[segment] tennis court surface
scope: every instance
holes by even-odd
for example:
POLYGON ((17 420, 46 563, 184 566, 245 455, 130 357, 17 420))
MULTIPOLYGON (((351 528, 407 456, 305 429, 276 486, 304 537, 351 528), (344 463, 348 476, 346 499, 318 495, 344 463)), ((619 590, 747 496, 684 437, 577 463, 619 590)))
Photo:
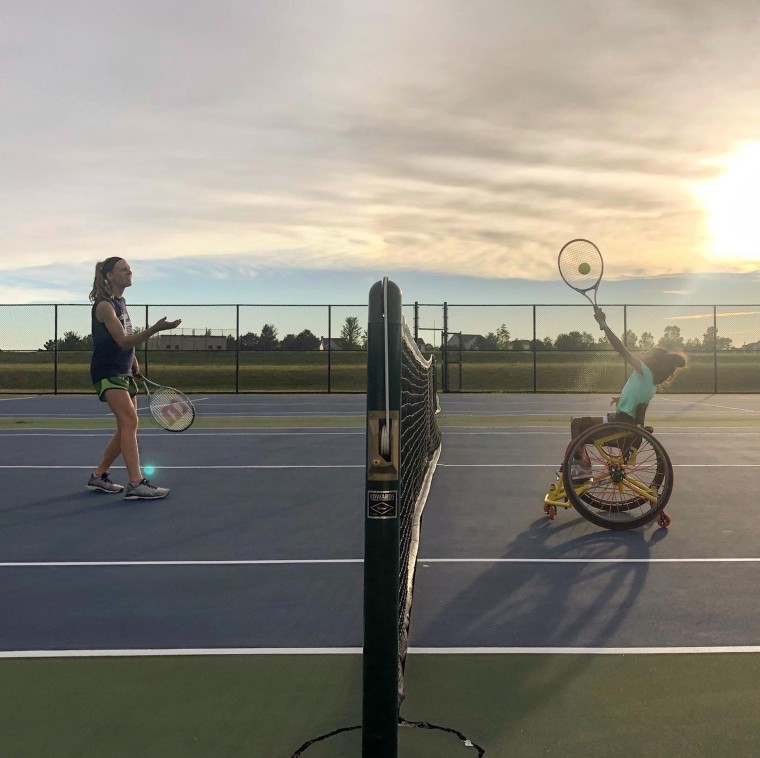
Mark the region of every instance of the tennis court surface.
MULTIPOLYGON (((164 502, 129 502, 83 488, 114 426, 103 405, 91 396, 0 397, 0 670, 2 677, 0 752, 3 756, 288 756, 313 737, 361 723, 362 572, 365 468, 365 397, 358 395, 214 396, 194 396, 199 418, 191 431, 169 435, 145 419, 140 439, 142 464, 155 466, 154 482, 173 489, 164 502)), ((669 530, 652 524, 626 533, 598 529, 569 509, 548 522, 541 503, 569 440, 569 417, 604 413, 610 397, 597 395, 451 395, 441 395, 443 445, 423 519, 402 716, 454 728, 485 750, 485 756, 752 756, 760 754, 756 715, 760 707, 760 645, 756 589, 760 581, 760 523, 756 517, 760 451, 760 395, 658 395, 647 416, 675 466, 669 530)), ((449 733, 401 729, 401 756, 474 756, 476 751, 449 733)), ((306 749, 305 758, 359 756, 358 732, 347 731, 306 749)))

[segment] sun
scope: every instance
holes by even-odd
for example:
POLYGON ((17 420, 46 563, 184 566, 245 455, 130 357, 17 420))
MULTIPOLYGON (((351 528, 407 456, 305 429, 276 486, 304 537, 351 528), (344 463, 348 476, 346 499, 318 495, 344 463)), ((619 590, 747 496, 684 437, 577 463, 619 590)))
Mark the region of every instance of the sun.
POLYGON ((726 169, 720 176, 700 183, 694 188, 694 192, 706 209, 708 226, 712 239, 712 257, 728 262, 741 262, 760 261, 760 142, 749 142, 726 161, 726 169))

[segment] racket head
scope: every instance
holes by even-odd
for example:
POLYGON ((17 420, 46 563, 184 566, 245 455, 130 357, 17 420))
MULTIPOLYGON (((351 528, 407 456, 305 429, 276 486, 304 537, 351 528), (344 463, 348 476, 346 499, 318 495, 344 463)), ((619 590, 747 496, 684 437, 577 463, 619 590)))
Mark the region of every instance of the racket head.
POLYGON ((195 410, 191 401, 181 392, 173 388, 162 386, 154 387, 153 393, 148 393, 148 406, 155 421, 163 428, 171 432, 182 432, 190 428, 195 419, 195 410))
POLYGON ((558 264, 559 272, 566 284, 581 293, 585 293, 599 285, 603 274, 604 266, 601 253, 595 244, 587 239, 573 239, 564 245, 558 254, 558 264))

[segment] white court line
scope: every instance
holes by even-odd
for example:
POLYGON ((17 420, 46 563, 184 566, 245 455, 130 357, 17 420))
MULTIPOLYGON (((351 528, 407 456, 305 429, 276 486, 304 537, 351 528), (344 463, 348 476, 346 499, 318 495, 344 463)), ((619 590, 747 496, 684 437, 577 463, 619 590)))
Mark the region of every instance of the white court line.
MULTIPOLYGON (((338 655, 362 655, 362 647, 286 648, 229 648, 147 649, 35 650, 0 651, 0 658, 11 659, 33 658, 164 657, 283 655, 289 656, 338 655)), ((693 647, 683 646, 661 647, 435 647, 409 647, 407 653, 411 655, 674 655, 760 653, 760 645, 741 646, 703 646, 693 647)))
MULTIPOLYGON (((195 432, 177 437, 173 439, 189 439, 193 437, 281 437, 285 436, 298 437, 308 437, 320 435, 331 437, 338 437, 348 435, 356 436, 366 432, 362 429, 351 431, 345 431, 338 427, 333 427, 337 431, 312 431, 307 428, 303 431, 283 431, 275 427, 270 431, 263 430, 247 432, 231 432, 226 430, 202 432, 195 432)), ((0 437, 113 437, 113 430, 100 431, 95 429, 76 432, 50 432, 44 429, 44 433, 36 432, 32 427, 22 432, 0 432, 0 437)), ((143 429, 139 434, 152 437, 163 436, 163 429, 143 429)))
MULTIPOLYGON (((156 467, 162 470, 281 470, 304 469, 365 469, 365 464, 286 464, 282 465, 197 465, 181 466, 163 465, 156 467)), ((535 468, 557 468, 557 461, 553 463, 536 463, 460 464, 437 463, 437 468, 516 468, 520 469, 535 468)), ((59 469, 66 470, 92 469, 92 464, 88 465, 0 465, 0 469, 13 469, 24 470, 28 469, 47 470, 59 469)), ((760 463, 697 463, 693 464, 672 464, 674 468, 692 467, 697 468, 753 468, 760 467, 760 463)), ((124 469, 126 466, 111 466, 112 469, 124 469)))
POLYGON ((36 399, 36 397, 34 396, 26 396, 22 397, 16 397, 4 398, 0 398, 0 402, 5 401, 23 400, 36 399))
MULTIPOLYGON (((162 466, 155 467, 161 470, 196 470, 203 469, 244 470, 313 469, 352 469, 365 468, 365 464, 329 465, 292 464, 294 465, 218 465, 192 466, 162 466)), ((0 469, 92 469, 92 463, 88 466, 44 465, 0 465, 0 469)), ((111 469, 125 469, 125 466, 112 466, 111 469)))
POLYGON ((89 561, 67 562, 6 562, 0 563, 0 568, 70 568, 93 567, 145 567, 208 566, 287 565, 358 564, 364 563, 362 558, 353 558, 351 559, 324 559, 240 560, 190 560, 162 561, 158 560, 150 561, 89 561))
POLYGON ((684 404, 696 404, 702 407, 712 407, 737 411, 753 414, 760 412, 760 411, 746 408, 740 408, 713 403, 710 403, 693 400, 681 400, 665 396, 661 396, 661 399, 668 402, 684 404))
POLYGON ((612 647, 608 648, 598 647, 483 647, 409 648, 408 653, 413 654, 442 654, 465 655, 474 654, 478 655, 487 654, 509 655, 522 654, 553 655, 651 655, 674 654, 707 654, 730 653, 760 653, 760 646, 756 645, 746 646, 704 646, 692 647, 684 646, 662 647, 612 647))
MULTIPOLYGON (((9 568, 66 568, 139 567, 167 567, 190 566, 200 567, 217 566, 257 566, 328 565, 362 564, 363 558, 351 558, 347 559, 273 559, 251 560, 178 560, 126 561, 98 561, 6 562, 0 563, 0 569, 9 568)), ((417 564, 454 564, 471 563, 494 564, 686 564, 701 563, 705 564, 730 563, 735 564, 760 563, 760 558, 557 558, 419 558, 417 564)))
MULTIPOLYGON (((173 439, 187 439, 200 436, 314 436, 344 435, 357 436, 366 433, 363 427, 318 427, 291 427, 284 430, 280 427, 261 427, 255 430, 230 431, 228 427, 208 428, 204 431, 193 431, 183 435, 177 435, 173 439)), ((527 436, 532 435, 555 436, 567 436, 567 429, 554 427, 494 427, 488 430, 472 431, 464 431, 468 429, 479 429, 479 427, 444 427, 440 429, 445 436, 527 436)), ((657 436, 760 436, 760 431, 747 431, 747 426, 698 427, 658 427, 657 436)), ((93 429, 51 431, 49 427, 23 427, 23 429, 0 431, 0 437, 36 436, 45 437, 111 437, 114 430, 93 429)), ((153 428, 140 429, 140 436, 164 436, 164 430, 153 428)))

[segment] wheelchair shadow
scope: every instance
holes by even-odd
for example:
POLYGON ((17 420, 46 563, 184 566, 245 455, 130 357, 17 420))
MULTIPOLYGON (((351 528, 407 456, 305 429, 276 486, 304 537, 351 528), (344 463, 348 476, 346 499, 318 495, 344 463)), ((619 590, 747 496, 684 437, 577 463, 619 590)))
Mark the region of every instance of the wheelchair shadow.
MULTIPOLYGON (((588 522, 578 519, 561 525, 543 518, 535 521, 510 544, 502 557, 506 562, 487 564, 452 564, 436 567, 448 585, 461 587, 461 571, 477 574, 430 618, 411 620, 412 645, 451 647, 474 647, 535 648, 535 653, 550 653, 559 649, 631 646, 630 637, 619 633, 647 582, 651 544, 662 539, 666 530, 599 531, 587 532, 588 522)), ((519 710, 495 704, 505 734, 517 728, 522 713, 545 706, 546 700, 573 686, 573 681, 591 665, 595 655, 540 655, 507 657, 509 678, 503 685, 510 701, 521 703, 519 710)))

